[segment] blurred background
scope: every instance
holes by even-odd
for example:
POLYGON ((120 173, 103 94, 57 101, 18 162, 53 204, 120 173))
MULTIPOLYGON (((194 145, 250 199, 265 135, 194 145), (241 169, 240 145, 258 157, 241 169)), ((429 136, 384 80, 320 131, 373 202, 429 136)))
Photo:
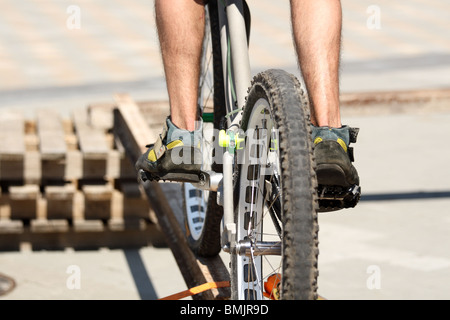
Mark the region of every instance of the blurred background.
MULTIPOLYGON (((108 100, 113 92, 128 92, 138 99, 162 99, 166 97, 163 73, 154 21, 153 0, 117 1, 96 1, 4 0, 1 5, 0 46, 1 87, 0 106, 30 108, 34 106, 50 106, 63 109, 81 105, 93 100, 108 100)), ((449 1, 363 1, 342 0, 344 19, 341 87, 343 92, 407 89, 440 88, 449 86, 450 51, 449 18, 449 1)), ((250 1, 253 20, 251 43, 252 66, 255 72, 271 67, 279 67, 298 73, 291 37, 288 1, 250 1)))
MULTIPOLYGON (((356 166, 360 173, 365 198, 356 209, 320 216, 321 240, 319 292, 328 299, 450 299, 450 255, 450 172, 449 168, 450 100, 434 104, 429 98, 425 105, 397 112, 388 103, 369 108, 344 110, 344 122, 361 128, 360 139, 355 146, 356 166)), ((112 103, 113 93, 128 92, 135 100, 166 101, 167 97, 151 0, 2 0, 0 6, 0 109, 22 110, 26 118, 33 119, 38 108, 51 108, 68 117, 74 109, 98 102, 112 103)), ((450 84, 450 0, 342 0, 344 18, 341 77, 342 94, 436 90, 445 93, 450 84)), ((16 280, 16 288, 0 299, 57 299, 61 298, 116 299, 153 299, 186 289, 169 249, 149 247, 128 251, 102 249, 78 252, 68 248, 59 252, 23 248, 15 251, 0 251, 0 271, 16 280), (67 265, 80 265, 85 279, 81 290, 66 290, 67 265)), ((253 17, 250 47, 252 69, 254 73, 270 68, 282 68, 299 75, 291 38, 289 1, 248 0, 253 17)))

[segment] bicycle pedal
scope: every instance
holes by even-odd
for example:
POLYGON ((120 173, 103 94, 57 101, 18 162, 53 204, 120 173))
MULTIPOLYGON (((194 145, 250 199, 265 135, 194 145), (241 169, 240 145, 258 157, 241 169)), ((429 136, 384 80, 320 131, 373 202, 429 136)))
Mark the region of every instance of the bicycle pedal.
POLYGON ((195 173, 168 173, 157 178, 160 180, 162 180, 165 182, 175 182, 194 183, 199 183, 200 179, 199 174, 195 173))
POLYGON ((328 212, 340 210, 342 209, 353 208, 357 205, 360 199, 361 195, 361 187, 357 185, 354 185, 350 187, 334 186, 325 186, 319 185, 318 191, 319 199, 319 212, 328 212))
POLYGON ((139 170, 137 179, 139 184, 140 182, 144 183, 148 181, 152 181, 155 180, 151 174, 141 169, 142 170, 139 170))
POLYGON ((199 183, 201 180, 199 174, 193 173, 167 173, 163 175, 159 176, 154 175, 148 172, 141 169, 138 173, 138 182, 156 181, 157 182, 163 181, 164 182, 178 182, 195 183, 199 183))

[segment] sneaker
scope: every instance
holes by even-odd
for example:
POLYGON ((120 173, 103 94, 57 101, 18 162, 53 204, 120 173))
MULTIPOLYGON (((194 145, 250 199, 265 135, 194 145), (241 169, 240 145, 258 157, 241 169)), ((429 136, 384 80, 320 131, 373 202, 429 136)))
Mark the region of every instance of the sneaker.
POLYGON ((352 128, 345 126, 340 128, 318 127, 313 126, 312 131, 312 136, 315 148, 314 153, 317 167, 316 172, 318 179, 319 185, 329 185, 344 186, 359 185, 359 177, 355 168, 352 164, 354 161, 353 152, 353 148, 349 147, 351 142, 356 142, 356 140, 359 129, 352 128))
POLYGON ((319 186, 318 190, 319 198, 319 205, 323 211, 332 211, 344 208, 354 207, 358 202, 361 194, 360 181, 357 170, 352 163, 354 161, 353 148, 349 147, 350 143, 356 143, 358 133, 359 129, 346 126, 340 128, 318 127, 312 126, 312 137, 314 145, 314 153, 316 165, 316 173, 319 186))
POLYGON ((149 180, 157 180, 184 182, 198 182, 202 164, 201 139, 202 136, 201 121, 198 129, 194 131, 183 130, 175 126, 169 116, 166 120, 163 130, 155 144, 146 146, 148 149, 136 162, 135 167, 140 175, 140 179, 144 181, 149 180))

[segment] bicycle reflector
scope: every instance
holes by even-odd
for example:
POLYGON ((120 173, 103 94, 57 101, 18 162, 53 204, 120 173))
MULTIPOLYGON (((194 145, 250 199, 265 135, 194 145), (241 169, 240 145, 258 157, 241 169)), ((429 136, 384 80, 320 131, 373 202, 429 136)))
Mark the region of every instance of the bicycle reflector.
POLYGON ((264 296, 265 296, 273 300, 279 300, 280 298, 280 288, 281 274, 277 273, 273 274, 266 279, 268 280, 264 283, 264 287, 265 291, 264 296))
POLYGON ((230 148, 240 150, 244 148, 241 144, 245 142, 245 139, 239 136, 239 133, 235 133, 231 131, 227 133, 225 130, 220 130, 219 135, 219 145, 222 147, 226 148, 230 148))

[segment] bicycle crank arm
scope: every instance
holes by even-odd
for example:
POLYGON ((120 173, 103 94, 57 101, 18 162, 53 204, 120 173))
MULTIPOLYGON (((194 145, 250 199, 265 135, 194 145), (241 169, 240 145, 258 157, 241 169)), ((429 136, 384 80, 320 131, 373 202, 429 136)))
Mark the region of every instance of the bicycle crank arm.
POLYGON ((218 191, 220 184, 223 178, 222 174, 211 171, 196 173, 168 173, 161 176, 153 176, 152 174, 141 169, 138 173, 138 182, 155 181, 160 182, 167 182, 180 183, 178 182, 190 183, 197 188, 202 190, 213 191, 218 191))

